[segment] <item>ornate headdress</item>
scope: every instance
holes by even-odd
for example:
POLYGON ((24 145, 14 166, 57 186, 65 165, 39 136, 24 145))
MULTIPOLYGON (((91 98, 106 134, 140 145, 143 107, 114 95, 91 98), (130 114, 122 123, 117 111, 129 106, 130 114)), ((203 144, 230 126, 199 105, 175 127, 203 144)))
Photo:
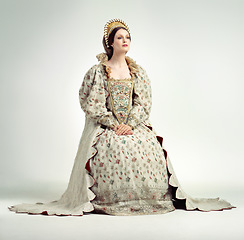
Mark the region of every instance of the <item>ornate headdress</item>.
POLYGON ((110 35, 114 28, 119 27, 124 27, 129 33, 130 35, 130 31, 128 26, 123 20, 119 19, 112 19, 110 20, 105 24, 104 29, 104 34, 105 38, 106 46, 109 47, 108 41, 109 35, 110 35))

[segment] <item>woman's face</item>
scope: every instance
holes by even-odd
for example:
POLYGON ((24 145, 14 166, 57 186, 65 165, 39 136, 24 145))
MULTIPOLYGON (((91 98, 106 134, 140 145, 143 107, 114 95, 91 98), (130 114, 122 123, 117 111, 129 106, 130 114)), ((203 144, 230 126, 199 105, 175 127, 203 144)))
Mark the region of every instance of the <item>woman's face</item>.
POLYGON ((116 33, 114 37, 114 42, 110 45, 113 47, 113 51, 116 52, 123 52, 127 53, 129 51, 130 45, 130 36, 128 32, 124 29, 119 29, 116 33))

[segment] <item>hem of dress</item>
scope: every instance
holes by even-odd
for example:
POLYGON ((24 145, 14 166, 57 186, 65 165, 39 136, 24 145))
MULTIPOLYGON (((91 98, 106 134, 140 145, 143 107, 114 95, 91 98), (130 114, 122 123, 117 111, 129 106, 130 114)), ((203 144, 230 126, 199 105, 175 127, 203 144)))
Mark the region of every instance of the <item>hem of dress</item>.
POLYGON ((208 198, 193 198, 186 194, 183 190, 178 181, 176 177, 166 150, 164 149, 163 144, 163 137, 160 136, 156 134, 156 133, 151 126, 144 123, 145 126, 155 133, 157 139, 161 146, 163 150, 169 177, 168 178, 168 183, 171 188, 172 192, 172 200, 174 205, 176 209, 191 210, 196 210, 204 212, 217 211, 221 211, 235 208, 237 207, 230 204, 230 203, 225 200, 218 198, 220 197, 207 199, 208 198), (216 208, 210 208, 208 207, 209 203, 211 206, 211 203, 215 204, 216 208), (217 205, 222 205, 220 204, 225 205, 227 206, 220 207, 217 205), (204 208, 208 208, 207 210, 204 208), (203 204, 205 203, 206 205, 203 204))
POLYGON ((172 209, 158 211, 152 212, 133 212, 133 211, 128 213, 118 212, 110 213, 104 212, 100 210, 95 209, 94 212, 96 214, 110 215, 115 216, 130 216, 147 215, 151 215, 164 214, 169 213, 175 211, 176 208, 170 208, 172 209))
POLYGON ((88 159, 85 169, 87 188, 88 199, 89 201, 80 205, 80 206, 73 208, 72 209, 67 206, 66 205, 61 199, 53 201, 46 203, 38 202, 34 204, 24 203, 16 205, 8 206, 8 210, 18 213, 26 213, 32 215, 42 215, 55 216, 53 215, 60 216, 83 216, 85 212, 86 213, 94 211, 94 207, 92 203, 91 202, 96 196, 91 190, 90 188, 95 184, 95 180, 89 171, 89 166, 88 161, 96 155, 98 151, 95 146, 98 141, 99 141, 99 136, 106 130, 102 128, 98 128, 98 130, 94 139, 92 143, 91 150, 91 154, 88 159))
POLYGON ((146 199, 135 199, 124 201, 120 201, 107 203, 97 204, 96 202, 94 203, 95 213, 109 215, 125 216, 132 215, 144 215, 159 214, 163 214, 165 213, 174 211, 176 209, 171 199, 171 195, 169 192, 166 200, 161 199, 161 200, 150 199, 152 200, 146 199))
POLYGON ((56 200, 51 202, 46 203, 38 202, 34 204, 23 203, 21 204, 9 206, 8 209, 18 214, 23 214, 23 213, 31 215, 38 215, 59 216, 83 216, 85 212, 89 212, 93 210, 87 210, 89 209, 93 209, 93 205, 89 202, 82 204, 82 206, 78 207, 75 209, 71 209, 64 207, 62 203, 60 203, 60 207, 55 203, 59 202, 56 200), (40 205, 44 205, 45 210, 41 209, 40 205))

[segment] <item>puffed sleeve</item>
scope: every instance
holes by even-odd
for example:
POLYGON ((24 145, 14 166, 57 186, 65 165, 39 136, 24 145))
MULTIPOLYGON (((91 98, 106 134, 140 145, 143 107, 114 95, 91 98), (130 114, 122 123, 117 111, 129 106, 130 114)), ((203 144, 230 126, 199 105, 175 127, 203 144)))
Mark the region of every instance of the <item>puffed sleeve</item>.
POLYGON ((152 101, 152 97, 151 82, 145 70, 140 66, 139 67, 140 73, 134 84, 134 89, 132 107, 129 113, 127 121, 127 125, 130 125, 133 129, 139 124, 144 121, 148 119, 151 111, 152 101))
POLYGON ((106 108, 106 98, 103 79, 101 74, 99 74, 98 65, 94 65, 89 69, 85 75, 81 86, 79 90, 79 96, 80 104, 82 109, 85 113, 87 117, 99 123, 108 127, 108 128, 112 128, 117 125, 118 125, 116 120, 113 114, 110 110, 106 108))

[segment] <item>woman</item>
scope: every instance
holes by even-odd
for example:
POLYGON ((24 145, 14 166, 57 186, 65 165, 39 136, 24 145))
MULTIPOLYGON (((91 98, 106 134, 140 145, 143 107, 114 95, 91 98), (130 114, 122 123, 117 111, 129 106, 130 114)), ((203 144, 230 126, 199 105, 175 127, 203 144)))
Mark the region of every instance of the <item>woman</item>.
POLYGON ((128 26, 121 19, 114 19, 107 22, 104 29, 103 45, 106 52, 96 55, 100 63, 93 66, 86 73, 79 92, 80 105, 86 116, 85 126, 83 131, 67 189, 59 200, 46 203, 27 204, 25 203, 9 207, 11 211, 36 214, 81 216, 85 212, 101 213, 115 215, 161 214, 173 211, 177 208, 188 210, 200 210, 204 211, 219 210, 236 208, 226 201, 218 198, 194 198, 186 194, 182 189, 176 177, 169 158, 162 144, 163 138, 155 134, 149 119, 152 102, 152 98, 150 81, 145 70, 132 59, 126 55, 130 47, 131 38, 128 26))

